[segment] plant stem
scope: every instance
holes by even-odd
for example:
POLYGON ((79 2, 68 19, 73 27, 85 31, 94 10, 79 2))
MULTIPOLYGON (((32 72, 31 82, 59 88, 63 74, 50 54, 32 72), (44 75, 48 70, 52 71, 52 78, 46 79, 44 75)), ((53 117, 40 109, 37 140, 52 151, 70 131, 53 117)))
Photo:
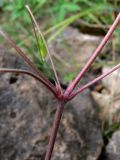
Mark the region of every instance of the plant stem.
POLYGON ((51 158, 54 146, 58 131, 59 128, 62 115, 63 114, 64 104, 63 102, 58 102, 58 104, 55 116, 53 126, 50 137, 49 142, 47 149, 46 155, 45 156, 45 160, 50 160, 51 158))
POLYGON ((96 58, 97 56, 105 45, 110 38, 112 34, 118 25, 118 24, 120 20, 120 13, 119 13, 113 24, 110 28, 107 34, 106 35, 103 39, 99 46, 97 48, 94 52, 90 59, 88 61, 80 72, 73 81, 68 87, 67 90, 66 90, 64 95, 66 96, 64 97, 67 97, 71 94, 73 90, 84 75, 90 66, 96 58))
POLYGON ((96 78, 90 82, 89 82, 85 85, 80 88, 78 88, 78 89, 74 94, 73 92, 69 98, 70 101, 72 99, 80 93, 84 91, 86 89, 91 86, 95 83, 101 80, 112 73, 113 72, 120 68, 120 63, 114 67, 109 71, 108 72, 101 75, 96 78))
POLYGON ((0 35, 3 36, 3 37, 8 43, 9 44, 14 48, 17 52, 24 60, 34 71, 44 82, 45 80, 45 84, 46 83, 54 89, 55 88, 53 84, 45 77, 43 75, 40 71, 35 65, 25 54, 11 39, 0 29, 0 35))
POLYGON ((30 76, 34 78, 46 86, 55 96, 57 99, 57 94, 55 88, 51 87, 51 85, 50 85, 39 76, 29 71, 21 69, 14 69, 4 68, 0 68, 0 73, 5 73, 9 72, 12 73, 25 74, 30 76))
POLYGON ((34 16, 31 10, 28 5, 26 5, 26 9, 27 9, 32 21, 33 27, 35 34, 35 35, 38 45, 39 52, 41 53, 41 49, 39 47, 39 42, 38 37, 36 33, 35 28, 36 26, 38 33, 39 31, 41 38, 42 36, 42 40, 44 41, 45 48, 46 46, 47 53, 49 57, 52 67, 56 80, 56 84, 57 84, 61 92, 62 92, 62 90, 59 80, 55 67, 50 53, 47 46, 45 39, 40 29, 34 16))

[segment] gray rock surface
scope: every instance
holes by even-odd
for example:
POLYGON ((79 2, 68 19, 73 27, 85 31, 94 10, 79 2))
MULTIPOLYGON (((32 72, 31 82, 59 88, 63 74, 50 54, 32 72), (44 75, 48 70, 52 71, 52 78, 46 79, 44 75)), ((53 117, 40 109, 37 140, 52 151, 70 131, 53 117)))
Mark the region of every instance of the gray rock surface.
MULTIPOLYGON (((49 138, 55 112, 56 108, 56 102, 53 96, 48 91, 45 87, 38 82, 36 82, 33 78, 22 75, 15 75, 9 73, 3 74, 0 73, 0 160, 44 160, 44 156, 49 138)), ((103 144, 102 136, 100 128, 100 123, 98 119, 97 110, 92 100, 88 90, 82 94, 78 96, 72 101, 66 105, 62 119, 61 124, 57 138, 52 159, 53 160, 97 160, 101 152, 103 144)), ((0 67, 23 68, 23 67, 27 68, 22 63, 20 59, 16 56, 6 52, 2 47, 0 50, 0 67)))
POLYGON ((112 136, 112 137, 109 142, 106 148, 106 160, 120 160, 120 131, 116 131, 112 136))
POLYGON ((96 48, 100 42, 102 38, 102 37, 87 35, 89 34, 83 34, 77 29, 71 27, 67 27, 63 33, 57 38, 54 45, 53 46, 56 52, 56 54, 60 54, 63 59, 72 63, 70 64, 73 64, 75 62, 84 64, 92 54, 93 52, 96 48))
POLYGON ((58 71, 59 69, 62 73, 62 77, 71 72, 72 71, 76 72, 78 70, 84 65, 93 53, 93 52, 101 41, 102 37, 94 36, 86 34, 81 33, 78 29, 71 27, 67 27, 60 35, 50 47, 51 55, 52 53, 54 58, 55 56, 55 60, 58 71), (58 62, 59 60, 59 64, 58 62))
MULTIPOLYGON (((96 92, 98 91, 93 91, 92 94, 94 99, 99 106, 101 113, 101 117, 102 119, 107 121, 110 125, 116 123, 116 122, 119 123, 120 121, 120 88, 117 86, 120 86, 120 69, 118 69, 110 75, 106 77, 102 80, 102 85, 103 83, 104 89, 100 92, 102 93, 96 92)), ((102 70, 103 74, 111 70, 112 67, 108 66, 104 66, 102 70)))

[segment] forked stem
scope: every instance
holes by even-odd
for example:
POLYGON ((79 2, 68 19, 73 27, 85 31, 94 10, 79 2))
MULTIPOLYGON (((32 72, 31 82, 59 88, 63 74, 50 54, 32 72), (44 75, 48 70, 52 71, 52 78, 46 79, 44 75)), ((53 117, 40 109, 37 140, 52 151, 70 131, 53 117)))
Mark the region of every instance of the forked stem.
POLYGON ((99 76, 93 80, 89 82, 83 86, 79 88, 78 89, 76 92, 71 94, 68 100, 71 100, 72 99, 80 93, 84 91, 86 89, 91 86, 95 83, 101 80, 112 73, 113 72, 120 68, 120 63, 114 67, 109 71, 108 72, 103 74, 99 76))
POLYGON ((69 97, 69 96, 72 92, 73 90, 84 75, 90 66, 94 61, 100 52, 108 41, 112 35, 112 34, 118 25, 118 24, 120 20, 120 12, 112 25, 106 35, 103 39, 100 44, 94 52, 93 54, 83 68, 73 81, 68 87, 66 91, 65 92, 65 97, 69 97))
POLYGON ((49 142, 46 153, 45 158, 45 160, 50 160, 51 158, 54 147, 55 142, 57 135, 60 124, 61 119, 63 112, 64 106, 64 102, 58 102, 58 104, 54 120, 53 126, 50 137, 49 142))
MULTIPOLYGON (((45 160, 50 160, 51 158, 55 143, 58 131, 60 124, 61 118, 63 113, 65 101, 66 102, 70 100, 87 88, 93 84, 106 76, 114 71, 120 67, 120 63, 107 73, 104 74, 98 77, 92 81, 78 89, 77 91, 73 93, 73 91, 76 86, 81 79, 84 75, 88 69, 99 53, 105 45, 110 38, 112 34, 117 26, 120 20, 120 14, 119 14, 108 32, 89 60, 81 71, 76 77, 73 81, 68 87, 66 91, 63 93, 61 88, 59 80, 50 54, 49 55, 49 50, 48 52, 52 65, 53 70, 56 78, 56 87, 45 77, 43 75, 32 62, 16 44, 2 31, 0 29, 0 35, 2 35, 11 46, 13 46, 19 54, 24 60, 33 70, 35 73, 35 74, 31 72, 23 70, 13 69, 0 69, 0 72, 10 72, 26 74, 33 77, 41 82, 55 95, 56 99, 58 99, 58 105, 56 111, 55 117, 54 119, 53 126, 50 137, 49 142, 46 153, 45 158, 45 160), (61 93, 60 93, 57 91, 61 91, 61 93)), ((39 28, 37 24, 36 21, 34 23, 36 24, 37 28, 39 28)), ((32 11, 28 12, 31 13, 31 12, 32 11)), ((34 16, 33 19, 34 21, 34 16)), ((40 31, 39 29, 37 30, 40 31)), ((41 35, 42 37, 42 32, 41 35)), ((44 41, 44 36, 43 39, 44 41)), ((32 17, 32 14, 31 15, 32 17)), ((45 44, 46 46, 46 43, 45 44)))

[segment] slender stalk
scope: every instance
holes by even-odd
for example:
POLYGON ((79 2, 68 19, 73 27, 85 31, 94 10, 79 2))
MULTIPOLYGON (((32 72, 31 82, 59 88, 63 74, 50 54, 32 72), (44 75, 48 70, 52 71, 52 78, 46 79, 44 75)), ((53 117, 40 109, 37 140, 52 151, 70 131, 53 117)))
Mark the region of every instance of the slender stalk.
POLYGON ((34 64, 25 54, 11 39, 1 30, 0 31, 0 35, 4 37, 4 38, 17 52, 24 60, 35 72, 37 75, 38 73, 38 76, 42 79, 44 80, 42 81, 47 81, 44 83, 46 83, 50 86, 52 87, 50 88, 54 88, 54 86, 48 79, 44 77, 42 73, 40 71, 34 64))
POLYGON ((57 95, 55 89, 50 86, 52 85, 50 85, 47 83, 45 83, 47 82, 42 80, 44 79, 40 79, 42 78, 29 71, 24 70, 20 69, 14 69, 4 68, 0 68, 0 73, 4 73, 8 72, 12 73, 25 74, 30 76, 34 78, 46 86, 57 98, 57 95))
MULTIPOLYGON (((62 93, 62 90, 59 80, 55 67, 50 53, 47 46, 45 39, 40 29, 34 16, 29 6, 27 5, 26 4, 26 9, 27 9, 32 21, 34 30, 35 31, 34 24, 35 24, 36 27, 38 32, 39 32, 44 42, 45 46, 47 50, 48 56, 49 56, 52 67, 55 77, 57 85, 62 93)), ((36 33, 36 31, 35 34, 38 42, 38 39, 36 33)))
MULTIPOLYGON (((36 31, 36 30, 33 19, 29 10, 29 7, 27 5, 26 8, 27 9, 30 16, 33 28, 34 34, 36 39, 38 51, 41 52, 39 45, 39 42, 38 37, 36 31)), ((41 59, 43 58, 41 57, 40 57, 41 59)))
POLYGON ((55 116, 53 126, 50 137, 49 142, 47 149, 46 155, 45 156, 45 160, 50 160, 51 158, 54 147, 55 142, 57 135, 60 124, 61 119, 63 112, 64 107, 64 103, 62 102, 63 103, 59 102, 58 103, 58 104, 55 116))
MULTIPOLYGON (((45 157, 45 160, 50 160, 51 158, 55 143, 62 116, 65 102, 69 101, 70 100, 87 88, 105 77, 110 74, 117 69, 120 68, 120 63, 108 72, 96 78, 92 81, 83 86, 76 91, 77 92, 72 93, 74 89, 78 83, 84 75, 97 56, 102 49, 110 38, 112 34, 117 26, 120 20, 120 14, 119 14, 111 27, 106 35, 103 39, 102 41, 84 67, 81 71, 76 77, 73 81, 68 87, 66 91, 63 93, 61 88, 59 80, 54 66, 51 55, 50 54, 48 50, 48 52, 52 65, 53 70, 56 78, 56 86, 55 86, 45 77, 43 75, 34 64, 24 53, 5 33, 4 35, 4 32, 0 30, 0 35, 2 35, 6 40, 21 56, 28 65, 34 70, 35 74, 31 72, 25 70, 17 69, 12 69, 4 68, 0 69, 0 72, 9 72, 26 74, 33 77, 34 78, 42 83, 55 95, 56 99, 58 99, 58 104, 55 116, 51 133, 45 157), (61 91, 61 93, 60 93, 57 91, 61 91)), ((42 34, 33 15, 28 6, 27 7, 28 9, 33 21, 44 41, 47 49, 48 49, 46 43, 42 34)))
POLYGON ((69 97, 69 100, 73 99, 75 96, 82 92, 86 89, 91 86, 95 83, 101 80, 105 77, 107 76, 116 70, 120 68, 120 64, 117 65, 111 69, 111 70, 106 73, 105 73, 98 77, 93 80, 80 88, 74 93, 69 97))
POLYGON ((94 52, 90 59, 88 61, 85 65, 83 69, 81 71, 76 77, 71 84, 70 84, 65 92, 65 97, 68 97, 76 86, 81 79, 84 75, 90 66, 96 58, 97 56, 105 45, 110 38, 112 34, 116 28, 120 20, 120 13, 119 13, 113 24, 110 28, 106 35, 103 39, 99 46, 97 48, 94 52))

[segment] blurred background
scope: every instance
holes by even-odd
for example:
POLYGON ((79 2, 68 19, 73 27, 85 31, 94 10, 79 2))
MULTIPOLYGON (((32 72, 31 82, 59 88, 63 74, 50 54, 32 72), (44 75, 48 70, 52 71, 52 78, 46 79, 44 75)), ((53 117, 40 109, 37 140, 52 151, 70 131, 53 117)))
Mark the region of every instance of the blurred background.
MULTIPOLYGON (((0 0, 0 26, 19 47, 23 49, 26 54, 31 57, 39 69, 52 81, 52 73, 50 74, 49 64, 50 64, 48 56, 46 59, 47 65, 42 64, 34 35, 31 20, 27 11, 24 5, 29 5, 45 38, 56 68, 63 89, 65 89, 84 65, 103 38, 109 29, 111 25, 120 11, 120 0, 0 0)), ((120 69, 110 76, 101 81, 89 88, 89 92, 92 98, 88 99, 89 96, 85 94, 81 95, 80 101, 81 111, 78 109, 74 119, 78 116, 78 122, 80 117, 80 127, 77 127, 78 134, 83 135, 83 138, 86 142, 86 149, 79 151, 80 147, 76 144, 78 151, 78 158, 79 160, 83 152, 83 160, 85 160, 84 155, 87 149, 91 149, 91 146, 94 146, 91 152, 97 150, 99 152, 96 159, 103 160, 102 157, 105 149, 111 154, 109 147, 106 149, 107 144, 111 146, 112 143, 108 143, 114 133, 120 129, 120 81, 120 69), (97 112, 100 116, 93 117, 93 109, 90 114, 92 121, 89 121, 89 107, 88 107, 93 99, 97 105, 97 112), (99 127, 97 126, 97 129, 92 128, 91 125, 97 125, 97 122, 93 119, 101 120, 99 127), (88 140, 91 135, 89 132, 88 125, 92 130, 93 136, 92 140, 88 140), (100 135, 95 131, 98 129, 102 130, 101 137, 95 135, 100 135), (95 144, 97 144, 100 149, 96 149, 95 144), (88 142, 93 143, 89 148, 88 142), (95 138, 98 140, 94 143, 95 138), (77 115, 79 112, 82 115, 77 115), (99 139, 101 139, 101 145, 99 140, 99 139), (84 105, 85 107, 85 113, 84 110, 84 105), (82 122, 83 126, 81 127, 82 122), (87 126, 87 128, 83 127, 87 126)), ((111 38, 94 62, 82 80, 79 86, 88 82, 101 74, 107 71, 120 62, 120 25, 118 25, 111 38)), ((23 89, 26 85, 28 87, 29 93, 26 88, 26 96, 27 98, 20 102, 20 106, 26 106, 26 100, 33 99, 33 103, 37 95, 40 102, 39 103, 45 106, 51 104, 51 102, 45 97, 41 98, 43 96, 41 92, 42 88, 38 93, 33 89, 37 86, 31 82, 31 87, 27 81, 24 86, 23 81, 18 82, 21 85, 17 85, 17 79, 15 82, 16 88, 16 92, 19 96, 18 87, 23 89), (46 98, 46 103, 42 100, 46 98), (40 92, 42 96, 38 97, 40 92), (32 92, 33 94, 27 95, 32 92)), ((9 51, 14 53, 14 51, 0 36, 0 45, 5 48, 7 47, 9 51)), ((73 121, 67 112, 68 119, 62 122, 65 128, 72 124, 73 121)), ((42 128, 39 124, 35 132, 41 127, 45 132, 41 132, 41 135, 46 135, 45 139, 49 137, 49 129, 47 132, 43 124, 42 128)), ((63 136, 63 144, 66 139, 65 145, 71 146, 71 137, 65 139, 63 136), (68 141, 70 141, 70 145, 68 145, 68 141)), ((40 116, 38 114, 38 119, 41 115, 46 116, 46 110, 41 107, 40 116)), ((33 109, 31 109, 30 115, 34 120, 38 112, 37 110, 33 117, 33 109)), ((117 137, 115 146, 119 151, 120 141, 118 144, 117 137)), ((68 155, 71 151, 71 155, 76 154, 73 146, 73 151, 68 149, 68 155)), ((15 114, 11 114, 13 119, 17 117, 17 113, 15 109, 15 114)), ((49 111, 50 115, 49 119, 54 116, 53 111, 49 111)), ((1 98, 5 94, 1 92, 0 102, 6 98, 1 98)), ((13 103, 12 105, 10 113, 14 113, 13 103)), ((45 146, 44 149, 40 150, 41 154, 45 153, 45 146)), ((36 142, 37 145, 41 147, 42 142, 36 142)), ((9 95, 8 93, 7 96, 12 97, 11 90, 9 95)), ((62 144, 60 139, 60 144, 58 143, 61 149, 62 144)), ((73 106, 77 106, 79 104, 75 102, 73 106)), ((115 135, 120 137, 120 132, 115 135)), ((90 105, 90 110, 94 108, 92 103, 92 108, 90 105)), ((59 149, 56 149, 56 153, 59 153, 59 149)), ((35 105, 28 104, 27 106, 31 105, 31 108, 35 105)), ((70 115, 74 115, 73 110, 70 115)), ((67 136, 69 135, 65 129, 65 131, 67 136)), ((78 140, 75 139, 74 145, 78 140)), ((113 160, 119 160, 117 159, 113 157, 113 160)), ((25 114, 29 111, 25 110, 25 114)), ((15 134, 20 138, 19 134, 15 134)), ((7 63, 10 61, 7 58, 7 63)), ((29 125, 26 121, 26 126, 29 125)), ((30 122, 30 129, 31 127, 31 120, 30 122)), ((0 115, 3 115, 2 111, 0 115)), ((26 132, 27 133, 28 129, 27 127, 26 132)), ((76 138, 76 132, 74 132, 76 138)), ((2 55, 4 58, 5 54, 2 55)), ((8 146, 9 143, 5 145, 8 146)))
MULTIPOLYGON (((29 5, 44 35, 50 51, 62 84, 64 89, 68 85, 83 66, 100 42, 103 37, 107 32, 117 15, 120 11, 120 0, 0 0, 0 26, 15 42, 15 43, 25 51, 25 53, 32 57, 34 62, 42 71, 43 67, 38 57, 39 55, 34 35, 31 21, 25 6, 27 4, 29 5)), ((111 39, 89 70, 81 82, 82 85, 109 69, 120 61, 120 24, 115 31, 111 39)), ((90 88, 93 95, 98 104, 102 106, 106 105, 105 99, 105 95, 109 96, 110 100, 113 93, 119 95, 120 91, 118 88, 120 82, 117 83, 116 76, 118 80, 118 73, 111 77, 110 82, 106 79, 106 81, 98 83, 90 88), (112 84, 114 80, 117 84, 112 84)), ((106 126, 104 134, 107 140, 117 127, 117 130, 120 126, 115 120, 111 127, 106 126)), ((4 45, 7 43, 0 38, 0 40, 4 45)), ((8 45, 8 49, 13 52, 13 49, 8 45)), ((103 111, 101 116, 106 115, 106 111, 103 111)), ((118 110, 110 111, 118 114, 118 110)), ((112 101, 111 109, 114 105, 112 101)), ((47 61, 49 65, 49 60, 47 57, 47 61)), ((116 105, 119 106, 120 102, 116 105)), ((45 67, 45 72, 47 70, 45 67)))
MULTIPOLYGON (((31 55, 38 66, 41 69, 39 58, 35 58, 38 52, 30 18, 25 8, 25 6, 27 3, 30 7, 44 35, 54 57, 57 62, 57 69, 59 72, 65 72, 60 74, 62 80, 67 82, 71 80, 75 75, 77 71, 82 65, 88 58, 99 43, 102 37, 104 36, 120 10, 120 0, 90 0, 92 1, 86 0, 33 0, 0 0, 0 24, 4 31, 9 34, 11 38, 15 41, 17 45, 24 49, 26 53, 31 55), (89 35, 87 37, 83 35, 89 35), (75 73, 71 73, 72 70, 75 73), (88 49, 85 48, 88 47, 88 49)), ((110 63, 115 63, 117 62, 120 50, 120 42, 119 44, 120 36, 120 31, 118 26, 114 33, 112 38, 106 50, 102 51, 106 54, 101 54, 94 64, 94 68, 100 70, 100 67, 109 60, 110 63)))

